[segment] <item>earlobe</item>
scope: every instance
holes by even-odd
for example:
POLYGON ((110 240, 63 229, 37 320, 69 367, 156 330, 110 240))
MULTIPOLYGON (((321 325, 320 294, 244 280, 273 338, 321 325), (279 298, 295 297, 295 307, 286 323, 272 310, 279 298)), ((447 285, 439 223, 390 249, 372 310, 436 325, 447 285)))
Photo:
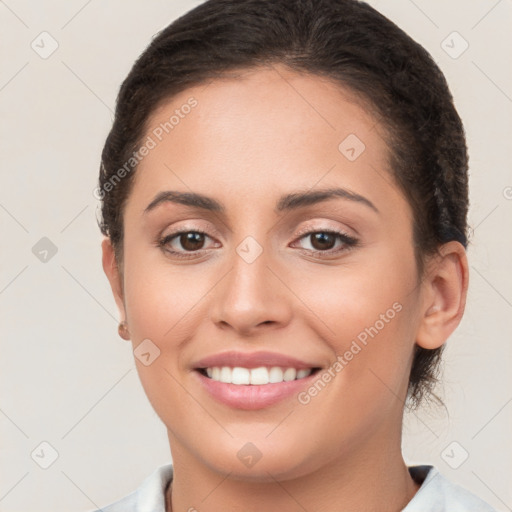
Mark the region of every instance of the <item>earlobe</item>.
POLYGON ((120 271, 116 260, 114 248, 113 247, 110 238, 104 237, 101 245, 102 249, 102 263, 103 269, 109 281, 115 301, 121 317, 120 322, 124 321, 126 317, 124 305, 124 298, 122 282, 122 275, 120 271))
POLYGON ((426 349, 435 349, 443 345, 455 329, 460 323, 465 308, 469 278, 468 263, 465 249, 459 242, 453 241, 447 243, 440 247, 439 252, 429 263, 429 268, 426 278, 423 283, 424 289, 421 317, 416 338, 417 345, 426 349))

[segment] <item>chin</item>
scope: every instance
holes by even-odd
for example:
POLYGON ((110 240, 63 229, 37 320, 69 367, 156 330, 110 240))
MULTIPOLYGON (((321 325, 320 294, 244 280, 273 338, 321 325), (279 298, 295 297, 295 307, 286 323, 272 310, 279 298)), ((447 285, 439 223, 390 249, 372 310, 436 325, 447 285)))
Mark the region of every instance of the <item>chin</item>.
MULTIPOLYGON (((274 443, 267 442, 263 439, 259 442, 241 442, 237 440, 232 440, 227 444, 221 445, 217 444, 216 449, 212 450, 205 447, 205 453, 199 455, 205 465, 209 467, 211 471, 226 475, 231 479, 242 481, 267 483, 294 479, 306 475, 318 468, 325 460, 324 456, 319 457, 318 452, 310 458, 306 457, 308 450, 302 443, 298 448, 295 443, 287 445, 280 442, 278 446, 274 443), (318 465, 313 462, 314 457, 318 458, 318 465)), ((312 455, 316 451, 312 448, 312 455)))

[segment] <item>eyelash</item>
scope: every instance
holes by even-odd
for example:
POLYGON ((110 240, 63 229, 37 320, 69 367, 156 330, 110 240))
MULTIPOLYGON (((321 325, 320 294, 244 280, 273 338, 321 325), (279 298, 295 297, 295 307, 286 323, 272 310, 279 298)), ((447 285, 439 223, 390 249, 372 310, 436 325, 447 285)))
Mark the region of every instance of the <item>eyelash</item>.
MULTIPOLYGON (((359 244, 359 240, 341 231, 337 231, 328 229, 317 229, 299 233, 297 240, 300 240, 310 235, 319 233, 335 235, 338 239, 342 241, 345 247, 336 249, 337 250, 330 249, 325 251, 304 249, 302 250, 308 253, 322 257, 331 256, 338 253, 350 251, 359 244)), ((166 247, 172 240, 184 234, 193 233, 205 235, 206 237, 211 238, 206 232, 200 229, 189 229, 172 233, 161 238, 157 241, 157 245, 164 251, 180 259, 191 259, 196 257, 201 251, 205 251, 205 249, 183 253, 178 251, 170 250, 166 247)))

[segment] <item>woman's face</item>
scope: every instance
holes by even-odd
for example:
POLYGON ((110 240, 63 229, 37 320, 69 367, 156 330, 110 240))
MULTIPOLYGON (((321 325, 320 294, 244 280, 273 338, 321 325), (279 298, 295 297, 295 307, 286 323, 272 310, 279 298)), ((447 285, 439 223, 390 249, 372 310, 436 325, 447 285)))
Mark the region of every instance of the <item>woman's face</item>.
POLYGON ((267 479, 268 474, 285 479, 302 475, 394 440, 399 443, 402 411, 422 304, 413 247, 411 209, 390 175, 387 147, 379 124, 338 86, 315 76, 299 75, 280 67, 248 71, 239 77, 190 88, 159 108, 150 120, 133 187, 124 210, 123 315, 128 324, 141 382, 154 408, 168 429, 173 459, 188 458, 237 478, 267 479), (316 373, 293 381, 294 370, 281 372, 262 368, 302 369, 321 368, 316 373), (231 379, 273 383, 246 385, 218 381, 231 379), (163 193, 188 194, 175 202, 163 193), (188 205, 193 194, 206 198, 188 205), (322 194, 328 189, 338 189, 335 195, 322 194), (212 370, 224 366, 238 370, 212 370), (179 230, 190 234, 173 236, 179 230))

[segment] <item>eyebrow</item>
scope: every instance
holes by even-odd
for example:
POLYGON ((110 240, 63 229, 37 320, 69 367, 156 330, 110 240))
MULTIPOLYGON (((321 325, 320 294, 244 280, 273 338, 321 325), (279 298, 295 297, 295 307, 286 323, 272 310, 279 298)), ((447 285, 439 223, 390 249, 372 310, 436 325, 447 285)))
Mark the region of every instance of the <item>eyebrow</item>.
MULTIPOLYGON (((325 188, 327 189, 301 191, 290 193, 283 196, 278 200, 274 211, 277 213, 294 210, 322 202, 334 198, 340 198, 366 205, 377 213, 380 213, 376 206, 369 200, 363 196, 343 188, 325 188)), ((208 196, 198 193, 171 191, 162 191, 157 194, 145 209, 143 213, 148 213, 162 203, 170 202, 215 212, 221 213, 225 213, 225 207, 218 201, 208 196)))

